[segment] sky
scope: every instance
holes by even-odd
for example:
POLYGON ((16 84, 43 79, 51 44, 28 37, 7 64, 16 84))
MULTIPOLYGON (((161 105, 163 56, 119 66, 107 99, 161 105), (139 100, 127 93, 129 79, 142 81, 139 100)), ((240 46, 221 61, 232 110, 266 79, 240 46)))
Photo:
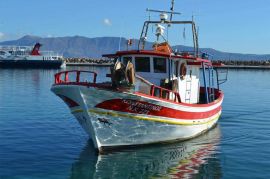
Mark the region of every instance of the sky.
MULTIPOLYGON (((171 0, 45 0, 41 1, 33 0, 0 0, 0 41, 17 39, 25 35, 32 35, 44 37, 53 37, 74 36, 76 35, 90 37, 114 37, 139 38, 144 20, 148 19, 149 14, 146 12, 146 8, 155 9, 168 10, 170 7, 171 0)), ((270 0, 175 0, 175 10, 183 14, 174 18, 178 20, 190 20, 193 15, 199 30, 199 41, 200 47, 207 48, 213 48, 221 51, 234 53, 263 54, 270 54, 270 0)), ((170 34, 169 39, 174 44, 186 44, 179 38, 170 34)), ((183 34, 184 28, 179 30, 179 34, 183 34)), ((151 15, 152 20, 157 16, 151 15)))

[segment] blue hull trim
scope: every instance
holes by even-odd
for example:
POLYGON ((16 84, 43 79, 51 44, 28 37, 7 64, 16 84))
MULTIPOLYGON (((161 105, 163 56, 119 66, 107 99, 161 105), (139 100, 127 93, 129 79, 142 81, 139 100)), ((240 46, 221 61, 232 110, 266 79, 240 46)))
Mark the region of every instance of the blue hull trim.
POLYGON ((63 63, 63 61, 59 60, 25 60, 0 60, 0 68, 38 68, 51 69, 55 69, 60 68, 63 63))

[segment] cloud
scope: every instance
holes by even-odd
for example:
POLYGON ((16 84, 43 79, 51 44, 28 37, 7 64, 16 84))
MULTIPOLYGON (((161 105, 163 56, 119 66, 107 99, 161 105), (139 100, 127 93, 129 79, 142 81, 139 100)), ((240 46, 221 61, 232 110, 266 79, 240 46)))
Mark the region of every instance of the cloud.
POLYGON ((4 38, 5 36, 5 34, 1 32, 0 33, 0 40, 4 38))
POLYGON ((108 26, 111 26, 112 24, 110 20, 111 19, 105 18, 103 21, 104 24, 108 26))

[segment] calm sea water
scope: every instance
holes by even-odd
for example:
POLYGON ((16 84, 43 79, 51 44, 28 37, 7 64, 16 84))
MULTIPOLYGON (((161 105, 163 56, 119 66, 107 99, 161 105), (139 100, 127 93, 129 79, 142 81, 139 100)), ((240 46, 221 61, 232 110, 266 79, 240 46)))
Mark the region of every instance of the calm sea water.
MULTIPOLYGON (((225 93, 225 100, 223 106, 223 113, 218 125, 213 129, 200 137, 187 141, 164 145, 157 145, 123 150, 101 155, 97 154, 87 136, 70 113, 66 105, 50 91, 50 87, 53 82, 53 76, 56 70, 20 70, 0 69, 0 178, 102 178, 234 178, 270 178, 270 75, 270 71, 252 70, 229 70, 229 81, 222 86, 225 93)), ((89 68, 85 68, 99 72, 99 80, 103 80, 108 68, 89 68)))

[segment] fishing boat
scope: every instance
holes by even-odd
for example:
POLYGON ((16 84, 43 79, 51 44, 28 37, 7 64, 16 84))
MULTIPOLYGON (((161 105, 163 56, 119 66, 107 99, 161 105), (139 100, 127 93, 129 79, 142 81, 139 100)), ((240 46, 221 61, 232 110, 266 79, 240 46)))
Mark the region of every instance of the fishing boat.
POLYGON ((108 82, 97 82, 97 73, 90 71, 65 71, 55 74, 55 82, 52 86, 51 90, 65 102, 82 127, 89 135, 98 150, 104 150, 118 147, 158 143, 168 142, 178 140, 186 140, 197 136, 212 128, 217 122, 221 114, 224 95, 219 86, 227 80, 227 76, 222 78, 216 67, 222 64, 213 64, 207 57, 207 55, 199 52, 198 39, 198 35, 194 20, 188 21, 176 21, 171 18, 177 13, 173 11, 174 7, 174 1, 172 1, 172 7, 170 11, 166 11, 148 10, 148 11, 161 13, 159 20, 145 20, 138 45, 138 49, 134 50, 118 51, 113 54, 105 54, 104 57, 114 59, 114 64, 111 68, 111 73, 106 75, 111 80, 108 82), (164 36, 165 25, 168 28, 179 25, 191 26, 193 43, 194 47, 192 52, 172 50, 168 40, 164 36), (149 26, 157 27, 155 33, 157 40, 153 45, 151 49, 145 49, 146 40, 148 35, 149 26))
POLYGON ((26 46, 0 46, 0 68, 58 68, 65 67, 65 64, 63 56, 52 51, 40 51, 40 47, 43 46, 39 43, 35 43, 34 47, 26 46))

